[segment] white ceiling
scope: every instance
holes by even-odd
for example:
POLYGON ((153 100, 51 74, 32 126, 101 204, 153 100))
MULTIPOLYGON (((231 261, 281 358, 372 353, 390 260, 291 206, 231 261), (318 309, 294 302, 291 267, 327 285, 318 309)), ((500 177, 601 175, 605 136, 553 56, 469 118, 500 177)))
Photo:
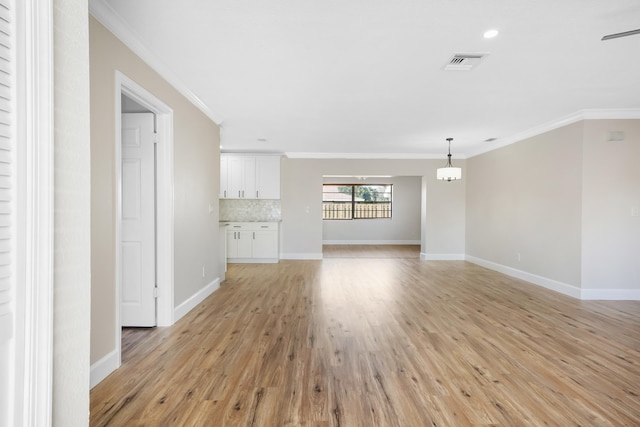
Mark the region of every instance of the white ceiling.
POLYGON ((623 117, 640 115, 640 34, 602 42, 602 35, 640 28, 640 0, 331 0, 313 1, 305 0, 91 0, 91 12, 176 87, 202 104, 201 108, 220 124, 223 151, 278 151, 294 156, 393 157, 446 157, 446 137, 453 137, 452 152, 456 159, 474 154, 578 117, 623 117), (472 72, 442 70, 454 53, 490 53, 472 72), (496 28, 501 32, 495 39, 483 39, 484 30, 496 28), (489 138, 498 138, 494 143, 484 142, 489 138))

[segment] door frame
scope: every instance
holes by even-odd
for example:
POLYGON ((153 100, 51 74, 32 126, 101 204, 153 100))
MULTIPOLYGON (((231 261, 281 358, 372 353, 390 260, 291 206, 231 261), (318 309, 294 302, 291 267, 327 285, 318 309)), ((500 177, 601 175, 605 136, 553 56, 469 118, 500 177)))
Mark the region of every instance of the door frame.
POLYGON ((158 290, 156 315, 157 319, 157 326, 171 326, 174 322, 174 215, 173 162, 173 110, 141 86, 116 69, 115 80, 115 175, 116 179, 115 186, 115 287, 116 309, 115 324, 118 361, 117 366, 121 365, 121 325, 120 316, 121 274, 120 255, 122 195, 121 190, 122 179, 121 162, 122 158, 121 147, 121 96, 124 94, 149 110, 156 115, 156 131, 158 135, 156 170, 156 245, 157 249, 156 270, 156 279, 158 290))

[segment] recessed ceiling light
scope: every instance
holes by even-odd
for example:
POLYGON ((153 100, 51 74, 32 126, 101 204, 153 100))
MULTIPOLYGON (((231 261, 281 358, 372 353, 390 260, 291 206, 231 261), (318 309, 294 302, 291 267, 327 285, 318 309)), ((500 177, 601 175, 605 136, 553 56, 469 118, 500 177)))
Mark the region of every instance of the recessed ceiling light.
POLYGON ((500 32, 496 29, 490 29, 483 33, 484 38, 489 39, 496 37, 499 33, 500 32))
POLYGON ((257 141, 260 142, 266 142, 269 141, 265 138, 257 138, 257 141))

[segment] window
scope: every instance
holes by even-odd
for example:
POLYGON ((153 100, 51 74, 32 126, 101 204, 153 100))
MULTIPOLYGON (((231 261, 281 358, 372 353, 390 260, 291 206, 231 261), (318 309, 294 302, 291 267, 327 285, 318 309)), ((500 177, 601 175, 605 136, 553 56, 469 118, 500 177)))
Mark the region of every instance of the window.
POLYGON ((328 220, 373 219, 392 218, 392 184, 375 184, 371 185, 353 184, 323 184, 323 219, 328 220))

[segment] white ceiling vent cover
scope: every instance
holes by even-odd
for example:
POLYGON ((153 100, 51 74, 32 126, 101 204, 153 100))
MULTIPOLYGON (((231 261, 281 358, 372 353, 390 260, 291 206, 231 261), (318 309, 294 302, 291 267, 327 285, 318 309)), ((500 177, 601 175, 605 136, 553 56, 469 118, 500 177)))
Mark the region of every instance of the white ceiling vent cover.
POLYGON ((448 62, 443 68, 444 70, 463 71, 469 71, 482 61, 489 53, 457 53, 452 56, 448 62))

